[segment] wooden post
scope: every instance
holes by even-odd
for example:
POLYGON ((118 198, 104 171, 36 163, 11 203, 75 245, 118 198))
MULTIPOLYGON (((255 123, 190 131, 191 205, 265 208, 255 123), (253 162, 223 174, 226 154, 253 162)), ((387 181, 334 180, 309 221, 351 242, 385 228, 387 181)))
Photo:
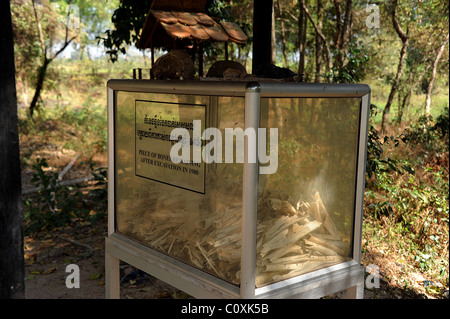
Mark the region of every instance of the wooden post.
POLYGON ((259 66, 266 64, 271 63, 271 56, 272 52, 271 49, 272 45, 271 41, 273 0, 260 0, 254 1, 253 24, 253 48, 252 71, 253 74, 259 66))
POLYGON ((343 299, 364 299, 364 277, 361 282, 354 286, 347 288, 344 295, 343 294, 343 299))
POLYGON ((198 52, 199 68, 199 77, 203 77, 204 73, 203 68, 203 42, 199 42, 198 48, 198 52))
POLYGON ((229 60, 228 51, 228 42, 226 42, 228 41, 224 42, 225 50, 225 60, 227 61, 229 60))
POLYGON ((154 79, 154 77, 153 70, 155 61, 154 58, 154 48, 152 43, 151 48, 151 64, 150 75, 150 79, 154 79))
POLYGON ((120 260, 114 256, 109 253, 109 249, 108 242, 106 242, 105 249, 105 295, 106 299, 120 299, 120 260))
POLYGON ((0 299, 24 298, 25 294, 24 275, 24 261, 21 205, 21 180, 19 143, 17 121, 17 104, 15 80, 15 71, 12 26, 10 6, 10 1, 2 1, 0 7, 0 26, 3 33, 0 42, 0 86, 0 203, 0 299))

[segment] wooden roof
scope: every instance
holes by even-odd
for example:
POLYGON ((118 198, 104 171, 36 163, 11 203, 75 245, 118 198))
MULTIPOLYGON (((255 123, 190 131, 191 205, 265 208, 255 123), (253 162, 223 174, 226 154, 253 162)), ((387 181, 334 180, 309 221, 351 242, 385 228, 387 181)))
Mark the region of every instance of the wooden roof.
POLYGON ((214 41, 223 42, 230 41, 241 44, 247 42, 247 37, 237 24, 223 21, 217 21, 204 13, 200 12, 203 8, 206 1, 194 1, 180 0, 176 1, 164 0, 154 1, 148 13, 137 47, 142 49, 154 47, 173 48, 175 41, 214 41), (186 11, 177 11, 176 8, 182 8, 186 11))

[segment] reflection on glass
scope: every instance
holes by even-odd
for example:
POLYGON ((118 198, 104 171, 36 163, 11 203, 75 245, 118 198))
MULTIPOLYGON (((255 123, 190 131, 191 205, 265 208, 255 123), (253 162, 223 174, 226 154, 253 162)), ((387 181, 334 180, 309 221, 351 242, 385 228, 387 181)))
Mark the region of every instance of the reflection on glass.
MULTIPOLYGON (((222 163, 203 164, 194 167, 182 163, 172 166, 167 156, 173 142, 154 137, 156 132, 160 137, 170 131, 171 121, 185 123, 202 120, 202 130, 209 127, 218 128, 224 137, 225 128, 244 128, 244 99, 237 97, 218 97, 126 92, 118 92, 116 96, 115 123, 115 186, 116 190, 115 213, 117 231, 152 248, 236 285, 240 284, 241 248, 241 234, 243 167, 241 163, 225 163, 225 154, 222 148, 222 163), (190 176, 191 169, 199 170, 203 175, 190 176), (170 122, 159 122, 150 118, 170 122)), ((355 98, 262 98, 261 103, 261 128, 278 128, 278 171, 273 175, 259 175, 258 195, 256 287, 259 287, 349 260, 352 256, 352 244, 360 100, 355 98)))
POLYGON ((159 138, 151 139, 156 134, 138 132, 158 132, 158 137, 169 132, 162 127, 161 123, 170 128, 170 122, 161 122, 151 121, 145 119, 154 118, 192 124, 192 120, 202 120, 202 127, 217 127, 223 135, 225 127, 243 127, 244 119, 244 103, 242 98, 192 96, 118 92, 115 116, 116 175, 116 223, 117 231, 150 247, 235 284, 239 284, 242 199, 242 164, 202 164, 198 167, 181 163, 174 166, 167 155, 173 142, 159 138), (197 174, 191 175, 192 169, 199 170, 201 166, 203 177, 197 174), (204 185, 198 181, 203 178, 204 185))
POLYGON ((360 99, 351 98, 329 99, 310 98, 294 99, 263 99, 261 105, 261 127, 277 127, 279 136, 279 165, 277 173, 272 175, 260 175, 259 185, 258 209, 256 287, 263 286, 335 264, 350 260, 351 256, 357 155, 360 99))

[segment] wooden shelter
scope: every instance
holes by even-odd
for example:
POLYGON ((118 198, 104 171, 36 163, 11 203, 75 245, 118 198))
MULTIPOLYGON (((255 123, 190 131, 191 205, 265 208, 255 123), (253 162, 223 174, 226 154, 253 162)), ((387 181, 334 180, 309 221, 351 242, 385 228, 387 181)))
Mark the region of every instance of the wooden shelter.
POLYGON ((222 42, 226 43, 231 42, 242 44, 246 42, 248 37, 240 28, 237 24, 213 18, 202 12, 206 4, 206 0, 195 1, 183 0, 154 0, 149 11, 137 45, 138 48, 143 49, 150 48, 152 51, 152 68, 154 64, 153 55, 153 48, 163 48, 168 50, 184 48, 192 44, 199 49, 199 73, 202 74, 202 43, 205 41, 222 42))

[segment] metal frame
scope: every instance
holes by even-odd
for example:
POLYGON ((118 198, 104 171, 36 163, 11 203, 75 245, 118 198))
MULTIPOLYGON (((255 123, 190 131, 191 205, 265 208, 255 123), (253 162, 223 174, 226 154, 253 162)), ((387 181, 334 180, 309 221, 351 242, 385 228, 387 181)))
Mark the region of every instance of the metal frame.
POLYGON ((347 291, 346 297, 362 299, 364 288, 364 269, 361 264, 361 237, 366 155, 370 97, 370 89, 367 85, 357 84, 312 84, 287 82, 201 81, 110 80, 107 86, 108 122, 108 236, 105 240, 105 282, 107 298, 120 298, 119 262, 122 260, 176 287, 197 298, 317 298, 343 290, 347 291), (315 271, 259 288, 255 288, 257 199, 258 176, 258 163, 244 163, 243 172, 243 205, 241 259, 241 283, 238 287, 169 256, 160 253, 115 232, 114 205, 115 201, 114 158, 114 108, 116 91, 186 94, 209 96, 241 96, 245 98, 245 127, 258 128, 260 119, 260 101, 262 97, 361 97, 361 104, 359 137, 353 241, 353 260, 315 271))

